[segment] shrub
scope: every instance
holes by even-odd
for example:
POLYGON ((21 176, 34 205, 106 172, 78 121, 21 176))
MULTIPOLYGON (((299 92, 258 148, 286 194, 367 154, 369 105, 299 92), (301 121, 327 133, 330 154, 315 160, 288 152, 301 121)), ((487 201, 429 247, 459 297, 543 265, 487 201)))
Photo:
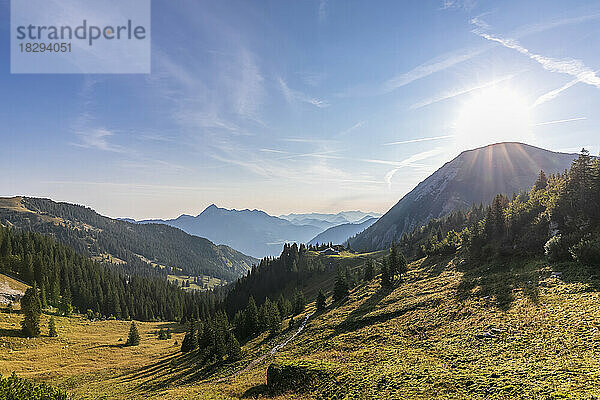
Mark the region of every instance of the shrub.
POLYGON ((289 360, 285 359, 276 361, 270 365, 267 370, 267 386, 273 391, 299 390, 312 390, 321 383, 327 382, 333 379, 333 366, 329 363, 323 361, 319 362, 306 360, 289 360))
POLYGON ((545 255, 547 256, 550 261, 558 261, 565 260, 570 258, 569 251, 568 247, 565 241, 560 234, 554 236, 547 241, 544 246, 545 255))
POLYGON ((579 241, 578 243, 571 247, 569 251, 574 259, 583 264, 596 266, 600 265, 600 237, 596 236, 587 236, 579 241))
POLYGON ((0 398, 10 400, 67 400, 67 394, 58 389, 43 383, 37 383, 21 378, 19 378, 13 373, 10 377, 6 378, 0 376, 0 398))

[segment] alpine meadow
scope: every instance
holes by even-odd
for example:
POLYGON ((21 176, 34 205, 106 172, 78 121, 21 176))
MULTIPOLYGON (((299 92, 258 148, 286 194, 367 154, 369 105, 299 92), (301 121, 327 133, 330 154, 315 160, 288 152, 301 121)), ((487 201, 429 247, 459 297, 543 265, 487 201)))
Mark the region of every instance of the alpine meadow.
POLYGON ((591 0, 506 2, 480 0, 384 1, 223 1, 105 0, 101 2, 0 0, 0 121, 0 400, 176 399, 600 399, 600 149, 598 143, 600 120, 600 4, 591 0), (42 32, 50 26, 75 33, 62 39, 42 32))

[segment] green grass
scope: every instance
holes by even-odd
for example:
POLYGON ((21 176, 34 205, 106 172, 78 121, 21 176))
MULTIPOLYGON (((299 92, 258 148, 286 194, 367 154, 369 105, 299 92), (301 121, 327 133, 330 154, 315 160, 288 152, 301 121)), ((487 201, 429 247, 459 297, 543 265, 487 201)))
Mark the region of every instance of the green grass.
MULTIPOLYGON (((193 356, 181 354, 174 342, 181 343, 184 328, 170 323, 175 333, 171 341, 158 341, 155 333, 161 323, 139 323, 142 345, 132 348, 117 347, 119 337, 126 340, 128 321, 87 322, 79 318, 56 318, 61 336, 57 339, 45 337, 27 340, 13 335, 22 316, 15 314, 0 314, 0 329, 3 345, 0 349, 0 372, 5 375, 13 371, 22 376, 50 382, 68 391, 72 399, 125 399, 138 398, 169 399, 252 398, 297 399, 326 398, 505 399, 534 398, 538 399, 589 398, 600 396, 600 296, 597 279, 591 272, 573 263, 554 265, 538 260, 502 262, 491 265, 464 265, 452 258, 414 262, 404 282, 393 289, 381 289, 377 278, 354 288, 347 300, 313 316, 304 332, 274 357, 268 351, 291 334, 284 323, 284 332, 273 338, 265 334, 244 345, 242 360, 231 364, 199 364, 193 356), (303 376, 304 370, 313 377, 308 388, 296 385, 275 390, 267 386, 267 371, 270 364, 303 376), (502 330, 492 338, 477 339, 476 335, 493 329, 502 330), (551 271, 563 271, 563 279, 550 278, 551 271), (247 370, 249 362, 263 356, 259 362, 247 370)), ((357 256, 337 259, 357 268, 365 261, 357 256)), ((314 310, 312 303, 306 312, 314 310)))

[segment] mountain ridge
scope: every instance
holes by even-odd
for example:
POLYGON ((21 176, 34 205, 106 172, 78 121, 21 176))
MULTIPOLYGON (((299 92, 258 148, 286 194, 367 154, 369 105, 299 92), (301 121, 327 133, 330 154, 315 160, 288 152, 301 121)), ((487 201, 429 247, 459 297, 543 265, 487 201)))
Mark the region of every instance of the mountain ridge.
POLYGON ((433 218, 438 218, 452 211, 481 203, 488 204, 496 194, 501 193, 509 195, 530 188, 541 169, 548 174, 561 172, 569 167, 578 154, 555 152, 534 146, 516 142, 506 142, 493 144, 461 152, 458 156, 445 164, 398 201, 395 205, 374 224, 348 241, 353 249, 363 251, 381 249, 400 239, 403 234, 433 218))
POLYGON ((30 231, 53 235, 60 241, 84 255, 131 266, 145 267, 160 266, 167 271, 175 272, 179 271, 192 275, 207 275, 228 281, 232 281, 245 274, 258 260, 227 246, 214 244, 208 239, 187 234, 181 230, 167 225, 154 223, 142 225, 103 216, 88 207, 62 202, 55 202, 49 199, 22 197, 0 198, 0 223, 30 231))

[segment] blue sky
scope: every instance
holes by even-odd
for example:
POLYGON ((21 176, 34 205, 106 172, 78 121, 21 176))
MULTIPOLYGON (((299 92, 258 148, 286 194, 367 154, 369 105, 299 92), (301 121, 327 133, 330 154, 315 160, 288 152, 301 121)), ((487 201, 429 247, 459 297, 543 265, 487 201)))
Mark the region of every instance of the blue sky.
POLYGON ((197 214, 211 203, 230 208, 259 208, 273 214, 296 212, 328 212, 352 209, 386 211, 419 182, 463 150, 503 140, 519 140, 557 151, 578 151, 582 146, 599 153, 600 65, 600 3, 596 1, 400 1, 378 2, 333 0, 273 1, 152 1, 152 73, 148 75, 11 75, 9 53, 9 1, 0 0, 0 137, 0 194, 41 196, 87 205, 111 217, 171 217, 184 213, 197 214))

